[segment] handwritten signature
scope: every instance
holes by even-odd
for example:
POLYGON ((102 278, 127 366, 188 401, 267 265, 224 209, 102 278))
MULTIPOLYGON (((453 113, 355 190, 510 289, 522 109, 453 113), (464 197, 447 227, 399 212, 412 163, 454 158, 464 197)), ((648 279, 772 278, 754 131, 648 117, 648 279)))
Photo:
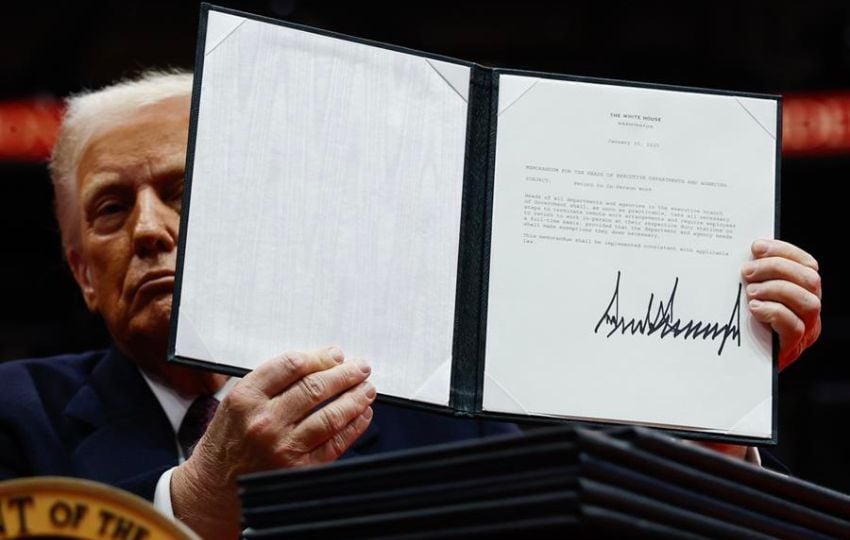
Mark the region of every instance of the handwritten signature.
POLYGON ((657 333, 660 339, 672 334, 672 338, 693 339, 702 338, 703 340, 720 341, 717 355, 721 355, 729 337, 737 341, 737 345, 741 347, 740 322, 741 285, 739 282, 731 314, 727 323, 691 320, 685 321, 674 316, 674 307, 679 281, 677 276, 666 303, 661 299, 655 305, 655 295, 651 292, 643 318, 627 318, 619 313, 619 301, 621 272, 618 271, 614 292, 605 310, 594 328, 594 333, 599 333, 600 328, 609 329, 605 338, 609 338, 618 331, 622 334, 628 333, 649 336, 657 333))

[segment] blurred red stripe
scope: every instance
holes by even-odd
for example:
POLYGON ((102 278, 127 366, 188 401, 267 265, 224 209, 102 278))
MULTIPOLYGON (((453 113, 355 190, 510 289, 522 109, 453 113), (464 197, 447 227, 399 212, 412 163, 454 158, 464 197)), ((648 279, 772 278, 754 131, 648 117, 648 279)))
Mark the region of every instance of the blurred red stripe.
MULTIPOLYGON (((831 93, 786 95, 783 100, 783 154, 789 156, 843 154, 850 154, 850 92, 835 92, 831 93)), ((0 102, 0 160, 23 162, 43 161, 48 158, 57 134, 64 108, 62 101, 53 99, 31 99, 5 102, 0 102)))
POLYGON ((22 162, 42 161, 48 158, 56 138, 64 108, 61 101, 53 99, 31 99, 15 101, 0 102, 0 160, 22 162))
POLYGON ((842 92, 786 96, 783 100, 783 154, 788 156, 842 154, 850 153, 850 92, 842 92))

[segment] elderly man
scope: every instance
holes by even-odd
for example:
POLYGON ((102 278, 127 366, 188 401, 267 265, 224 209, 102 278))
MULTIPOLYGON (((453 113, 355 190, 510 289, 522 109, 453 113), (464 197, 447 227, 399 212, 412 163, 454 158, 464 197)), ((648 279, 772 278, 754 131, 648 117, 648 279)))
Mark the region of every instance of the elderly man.
MULTIPOLYGON (((57 211, 66 257, 88 307, 102 317, 115 343, 111 350, 0 365, 0 478, 52 474, 84 477, 114 484, 149 498, 191 526, 204 538, 226 538, 238 535, 239 507, 234 482, 240 473, 332 461, 344 454, 375 452, 480 436, 515 429, 512 425, 454 419, 373 403, 377 391, 368 381, 370 368, 365 362, 347 360, 337 347, 285 354, 267 361, 239 382, 218 374, 167 364, 165 356, 170 317, 189 114, 190 74, 152 74, 71 99, 51 164, 57 211)), ((820 282, 815 259, 799 249, 781 241, 763 240, 753 243, 754 259, 742 270, 754 315, 779 333, 782 367, 792 362, 820 333, 820 282)))

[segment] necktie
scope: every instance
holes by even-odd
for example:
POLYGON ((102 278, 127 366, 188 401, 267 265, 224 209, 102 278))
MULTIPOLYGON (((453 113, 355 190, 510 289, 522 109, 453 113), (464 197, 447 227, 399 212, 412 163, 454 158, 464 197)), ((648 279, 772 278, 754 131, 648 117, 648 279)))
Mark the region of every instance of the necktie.
POLYGON ((177 434, 177 438, 186 460, 190 457, 195 446, 205 431, 208 425, 212 419, 218 406, 219 402, 215 397, 202 395, 195 399, 189 408, 180 426, 177 434))

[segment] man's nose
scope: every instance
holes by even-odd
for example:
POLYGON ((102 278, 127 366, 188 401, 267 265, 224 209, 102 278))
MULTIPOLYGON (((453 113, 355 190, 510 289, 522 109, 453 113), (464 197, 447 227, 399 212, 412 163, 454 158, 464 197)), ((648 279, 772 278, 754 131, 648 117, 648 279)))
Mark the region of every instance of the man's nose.
POLYGON ((160 199, 156 191, 151 188, 142 188, 137 196, 135 212, 136 216, 133 233, 134 248, 137 255, 142 257, 155 255, 164 252, 169 252, 175 248, 178 222, 177 212, 160 199))

